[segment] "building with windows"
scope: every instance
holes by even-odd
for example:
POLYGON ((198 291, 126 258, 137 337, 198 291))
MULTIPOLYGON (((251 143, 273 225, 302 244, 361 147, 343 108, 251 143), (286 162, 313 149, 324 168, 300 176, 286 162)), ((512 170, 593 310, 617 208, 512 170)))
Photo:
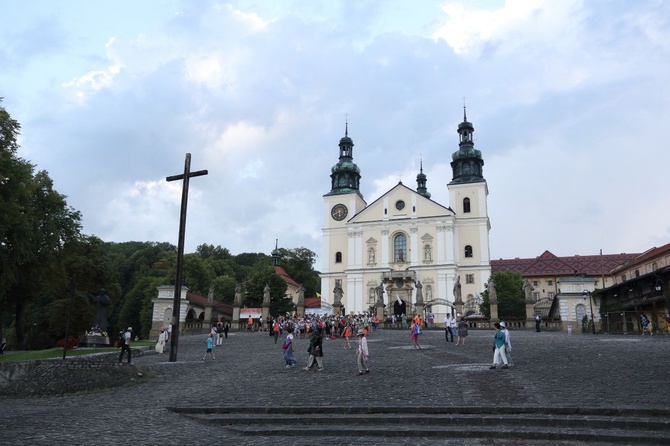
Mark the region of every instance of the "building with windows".
POLYGON ((440 323, 446 314, 456 314, 467 308, 474 307, 490 276, 489 230, 490 224, 487 207, 488 186, 483 176, 484 161, 479 150, 474 148, 472 123, 468 122, 464 111, 464 120, 458 125, 459 147, 452 155, 452 179, 448 184, 449 206, 431 200, 422 164, 418 176, 415 190, 400 182, 372 203, 366 203, 360 188, 361 171, 353 161, 353 141, 348 134, 348 125, 339 143, 339 161, 331 169, 331 189, 324 196, 323 262, 321 272, 321 299, 347 314, 364 312, 383 307, 386 314, 413 314, 418 308, 434 314, 440 323))
POLYGON ((614 254, 559 257, 548 251, 535 258, 491 260, 492 274, 505 271, 514 271, 519 273, 533 285, 534 313, 542 316, 546 324, 550 324, 557 319, 561 321, 560 327, 565 331, 569 325, 575 330, 581 329, 585 314, 590 321, 593 310, 593 324, 600 327, 600 303, 596 290, 608 287, 615 283, 611 271, 635 258, 638 254, 614 254))
POLYGON ((611 275, 613 281, 612 285, 594 294, 602 303, 603 330, 610 332, 637 333, 642 333, 641 320, 643 315, 651 324, 651 332, 670 333, 670 327, 668 321, 668 311, 670 311, 670 243, 659 247, 654 247, 612 270, 611 275))

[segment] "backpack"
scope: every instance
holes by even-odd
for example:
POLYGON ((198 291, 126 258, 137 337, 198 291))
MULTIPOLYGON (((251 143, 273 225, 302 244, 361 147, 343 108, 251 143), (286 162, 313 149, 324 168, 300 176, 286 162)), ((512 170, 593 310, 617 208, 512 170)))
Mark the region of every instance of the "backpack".
POLYGON ((421 333, 421 327, 417 324, 415 324, 414 331, 414 332, 416 335, 420 335, 421 333))

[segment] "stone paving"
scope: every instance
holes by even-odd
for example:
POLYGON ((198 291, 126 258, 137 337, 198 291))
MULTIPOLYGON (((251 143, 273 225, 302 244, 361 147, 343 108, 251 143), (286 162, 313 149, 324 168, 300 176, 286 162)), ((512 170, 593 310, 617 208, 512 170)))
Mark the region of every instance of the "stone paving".
MULTIPOLYGON (((276 345, 267 332, 232 332, 222 346, 214 349, 216 359, 203 361, 205 336, 181 336, 179 342, 178 362, 168 362, 168 354, 159 355, 149 352, 134 359, 137 370, 151 369, 156 376, 138 385, 64 396, 0 399, 0 443, 20 445, 106 445, 114 443, 153 444, 213 444, 231 441, 241 445, 334 443, 343 444, 417 444, 419 439, 398 437, 386 438, 367 437, 342 439, 329 435, 325 427, 322 436, 308 438, 293 430, 280 437, 234 436, 221 426, 200 423, 169 409, 195 407, 293 407, 297 406, 342 407, 477 407, 574 408, 650 410, 667 409, 670 398, 670 336, 627 336, 511 331, 514 366, 506 370, 491 370, 493 331, 470 331, 465 347, 446 342, 443 330, 425 330, 420 339, 422 350, 412 349, 408 331, 380 330, 369 334, 370 374, 357 376, 355 357, 356 339, 351 340, 352 349, 345 350, 341 339, 324 341, 324 371, 304 371, 308 339, 297 339, 294 350, 299 362, 295 368, 285 370, 280 339, 276 345)), ((421 444, 495 445, 500 444, 544 445, 585 443, 488 439, 456 439, 449 441, 425 438, 421 444)), ((109 356, 109 367, 116 367, 117 358, 109 356)))

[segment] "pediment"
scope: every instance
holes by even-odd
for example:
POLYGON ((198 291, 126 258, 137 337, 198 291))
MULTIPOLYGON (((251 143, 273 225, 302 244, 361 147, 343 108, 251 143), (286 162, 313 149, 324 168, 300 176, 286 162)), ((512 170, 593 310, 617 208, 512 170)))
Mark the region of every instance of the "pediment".
POLYGON ((348 223, 358 223, 378 221, 410 218, 414 215, 421 218, 442 217, 453 217, 454 213, 451 209, 440 204, 428 198, 405 186, 400 182, 357 214, 348 223))

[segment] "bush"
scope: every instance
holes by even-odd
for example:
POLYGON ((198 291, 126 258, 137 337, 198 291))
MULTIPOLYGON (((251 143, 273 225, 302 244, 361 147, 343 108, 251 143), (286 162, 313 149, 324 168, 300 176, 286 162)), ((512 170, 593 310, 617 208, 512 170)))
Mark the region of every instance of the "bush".
MULTIPOLYGON (((67 340, 67 349, 72 349, 78 345, 78 339, 74 337, 69 337, 67 340)), ((59 347, 63 347, 64 343, 64 337, 63 339, 59 339, 57 342, 57 346, 59 347)))

